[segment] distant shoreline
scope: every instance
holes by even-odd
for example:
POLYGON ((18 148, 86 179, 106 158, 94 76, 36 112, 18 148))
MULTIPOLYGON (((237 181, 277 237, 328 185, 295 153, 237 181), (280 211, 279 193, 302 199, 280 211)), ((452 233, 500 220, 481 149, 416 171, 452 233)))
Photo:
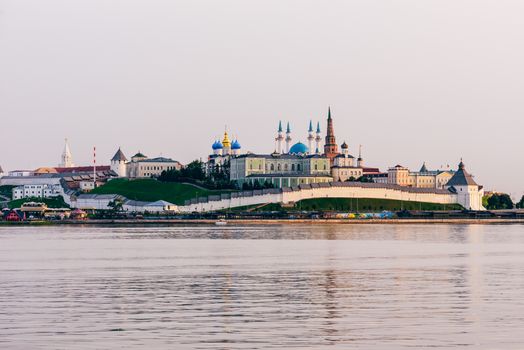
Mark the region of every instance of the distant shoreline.
MULTIPOLYGON (((295 225, 299 224, 314 225, 346 224, 363 225, 391 225, 414 224, 461 224, 465 225, 476 224, 524 224, 524 219, 465 219, 461 218, 455 219, 415 219, 411 218, 409 219, 236 219, 228 220, 226 226, 251 225, 295 225)), ((78 226, 132 226, 171 225, 175 226, 192 225, 215 225, 216 220, 204 219, 156 219, 148 220, 108 219, 94 220, 89 220, 37 221, 9 222, 4 221, 0 221, 0 226, 59 226, 63 225, 78 226)))

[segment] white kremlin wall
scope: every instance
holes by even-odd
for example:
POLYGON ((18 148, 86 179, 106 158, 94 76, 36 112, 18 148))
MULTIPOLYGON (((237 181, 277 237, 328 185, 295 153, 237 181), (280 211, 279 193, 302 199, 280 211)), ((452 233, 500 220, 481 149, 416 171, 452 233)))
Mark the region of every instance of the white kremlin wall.
POLYGON ((433 203, 442 204, 454 204, 458 203, 458 196, 448 191, 440 190, 431 191, 425 190, 404 190, 397 188, 349 186, 335 186, 329 187, 324 187, 293 189, 288 188, 279 193, 274 193, 246 196, 241 196, 234 198, 196 203, 179 207, 180 212, 205 212, 226 209, 236 207, 256 205, 268 203, 281 203, 286 204, 296 202, 301 200, 317 198, 359 198, 382 199, 433 203))

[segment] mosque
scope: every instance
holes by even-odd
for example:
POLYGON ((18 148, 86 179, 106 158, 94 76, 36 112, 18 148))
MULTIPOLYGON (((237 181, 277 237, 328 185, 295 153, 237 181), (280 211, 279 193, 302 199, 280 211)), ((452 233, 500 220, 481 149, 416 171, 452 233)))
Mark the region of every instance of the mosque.
MULTIPOLYGON (((352 178, 356 179, 371 172, 378 173, 378 169, 372 168, 365 168, 361 153, 357 159, 349 153, 349 147, 345 141, 340 147, 342 152, 339 152, 334 130, 333 120, 330 108, 328 110, 326 135, 323 139, 321 133, 320 122, 317 122, 315 131, 312 120, 309 124, 308 133, 306 138, 307 144, 300 142, 293 143, 291 125, 287 122, 285 134, 281 121, 279 123, 275 140, 275 150, 270 154, 258 154, 248 153, 242 154, 239 143, 237 149, 233 150, 233 144, 228 152, 230 164, 230 180, 237 182, 240 186, 245 183, 253 183, 257 182, 261 184, 270 183, 277 187, 291 187, 306 184, 339 181, 345 181, 352 178)), ((225 156, 224 152, 216 152, 215 147, 221 150, 220 145, 225 148, 223 143, 214 142, 213 147, 214 153, 209 160, 225 156)))

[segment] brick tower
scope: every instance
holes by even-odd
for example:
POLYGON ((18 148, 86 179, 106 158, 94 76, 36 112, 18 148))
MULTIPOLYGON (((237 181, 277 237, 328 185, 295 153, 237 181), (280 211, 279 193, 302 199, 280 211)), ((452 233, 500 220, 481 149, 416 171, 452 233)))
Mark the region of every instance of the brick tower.
POLYGON ((338 145, 337 147, 334 131, 330 108, 328 109, 327 130, 327 131, 325 139, 324 152, 326 156, 332 160, 333 158, 339 154, 338 151, 338 145))

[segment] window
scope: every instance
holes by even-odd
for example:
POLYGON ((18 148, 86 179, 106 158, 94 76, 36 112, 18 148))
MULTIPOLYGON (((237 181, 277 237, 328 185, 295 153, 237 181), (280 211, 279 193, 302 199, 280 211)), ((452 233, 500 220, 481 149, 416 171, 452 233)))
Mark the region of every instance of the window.
POLYGON ((301 169, 301 168, 300 164, 297 164, 297 171, 300 171, 301 169))
POLYGON ((294 171, 295 171, 295 164, 292 164, 291 170, 294 171))
POLYGON ((271 171, 274 171, 274 164, 271 164, 271 171))
POLYGON ((277 166, 277 170, 280 171, 281 169, 281 164, 278 164, 277 166))

